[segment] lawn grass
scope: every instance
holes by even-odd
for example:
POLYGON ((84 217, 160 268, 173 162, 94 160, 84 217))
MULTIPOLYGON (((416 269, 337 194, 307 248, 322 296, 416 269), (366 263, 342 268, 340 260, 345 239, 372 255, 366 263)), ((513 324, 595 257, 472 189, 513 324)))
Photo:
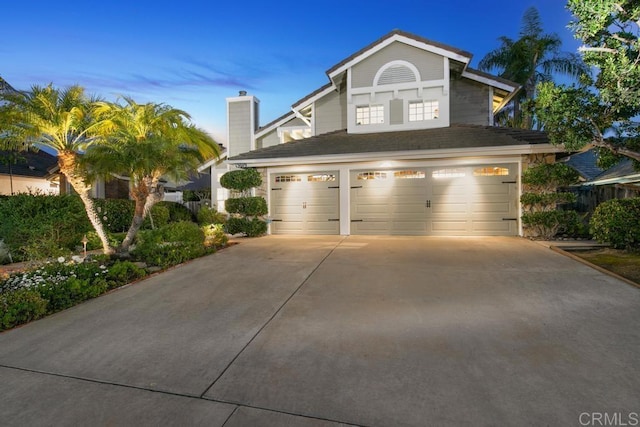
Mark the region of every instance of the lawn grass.
POLYGON ((584 251, 572 251, 573 254, 594 264, 628 279, 640 285, 640 252, 630 252, 608 248, 584 251))

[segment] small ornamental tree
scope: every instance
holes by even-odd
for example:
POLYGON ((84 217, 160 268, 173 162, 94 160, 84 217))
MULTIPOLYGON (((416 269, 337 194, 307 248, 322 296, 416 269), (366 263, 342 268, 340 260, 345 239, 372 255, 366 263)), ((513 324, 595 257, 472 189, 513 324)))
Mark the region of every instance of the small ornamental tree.
POLYGON ((525 190, 520 199, 523 209, 522 219, 526 235, 530 237, 549 239, 555 236, 559 231, 572 232, 579 228, 580 219, 574 210, 557 210, 558 204, 573 203, 577 197, 571 193, 558 191, 558 188, 570 185, 578 181, 578 175, 576 171, 565 164, 557 163, 554 164, 540 164, 527 169, 522 175, 522 182, 525 190))
POLYGON ((251 189, 262 185, 262 179, 259 172, 254 169, 241 169, 228 172, 221 177, 220 182, 223 187, 229 189, 234 197, 228 199, 225 203, 225 208, 231 215, 228 219, 226 225, 227 233, 234 234, 242 233, 249 237, 255 237, 265 234, 267 230, 267 225, 262 217, 268 213, 268 209, 266 201, 263 197, 255 197, 251 196, 251 189))

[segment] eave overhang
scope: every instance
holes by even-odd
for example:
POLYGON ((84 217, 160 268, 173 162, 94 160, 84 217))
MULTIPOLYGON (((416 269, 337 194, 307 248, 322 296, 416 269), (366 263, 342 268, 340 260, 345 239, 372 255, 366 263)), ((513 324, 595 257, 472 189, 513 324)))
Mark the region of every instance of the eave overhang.
POLYGON ((322 164, 345 163, 385 160, 428 160, 462 158, 476 158, 533 154, 554 153, 564 152, 564 148, 550 144, 527 144, 519 145, 492 147, 418 150, 371 152, 362 153, 338 154, 260 159, 248 159, 228 160, 227 163, 242 167, 265 167, 308 164, 322 164))

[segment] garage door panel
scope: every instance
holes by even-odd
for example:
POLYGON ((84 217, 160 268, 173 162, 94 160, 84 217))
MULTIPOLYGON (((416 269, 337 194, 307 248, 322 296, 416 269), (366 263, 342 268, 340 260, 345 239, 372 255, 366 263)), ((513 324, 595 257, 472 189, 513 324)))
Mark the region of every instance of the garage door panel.
POLYGON ((392 226, 391 227, 392 233, 396 234, 405 235, 423 235, 427 234, 427 222, 423 220, 424 221, 399 221, 395 220, 391 222, 392 226))
POLYGON ((501 183, 491 184, 482 183, 482 185, 479 185, 474 188, 476 194, 480 195, 499 194, 510 195, 510 185, 501 183))
POLYGON ((322 172, 317 174, 299 173, 284 173, 272 176, 272 188, 270 204, 270 214, 273 219, 271 226, 271 232, 275 234, 339 234, 339 221, 333 221, 339 218, 339 177, 337 172, 322 172), (279 179, 284 182, 275 182, 279 179))
POLYGON ((378 171, 355 171, 351 173, 351 181, 354 187, 351 193, 351 218, 364 220, 364 222, 352 223, 351 232, 355 234, 397 234, 418 235, 422 234, 453 235, 511 235, 517 233, 518 221, 503 221, 503 218, 517 217, 517 191, 516 178, 517 164, 503 165, 487 164, 476 166, 456 166, 378 171), (376 177, 376 179, 357 180, 358 176, 376 177), (387 179, 377 179, 383 176, 387 179))
POLYGON ((435 202, 431 209, 433 214, 441 214, 445 215, 456 214, 466 214, 468 210, 468 204, 465 202, 454 203, 452 202, 439 202, 436 204, 435 202))
POLYGON ((466 233, 467 229, 467 219, 458 221, 452 220, 432 220, 432 231, 436 233, 440 232, 457 233, 466 233))
POLYGON ((278 221, 271 223, 271 227, 272 233, 279 234, 303 234, 303 221, 292 221, 282 222, 278 221))
POLYGON ((472 232, 491 233, 495 233, 506 234, 510 232, 512 228, 516 221, 508 221, 471 221, 472 232))
POLYGON ((501 203, 497 202, 495 203, 474 203, 472 206, 472 210, 473 214, 492 213, 510 213, 512 203, 506 202, 501 203))
POLYGON ((306 225, 306 234, 316 234, 320 235, 339 234, 339 221, 329 221, 319 222, 309 221, 306 225))

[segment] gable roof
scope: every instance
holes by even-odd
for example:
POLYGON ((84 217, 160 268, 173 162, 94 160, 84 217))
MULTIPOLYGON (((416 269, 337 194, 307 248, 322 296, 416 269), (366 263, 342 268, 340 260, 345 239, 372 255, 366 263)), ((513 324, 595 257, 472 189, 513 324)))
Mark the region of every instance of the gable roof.
MULTIPOLYGON (((12 174, 15 176, 21 176, 41 178, 45 178, 51 175, 53 170, 57 165, 57 159, 56 157, 41 150, 34 152, 21 152, 15 153, 25 161, 18 160, 15 164, 11 164, 12 174)), ((0 162, 0 174, 10 175, 9 165, 0 162)), ((0 158, 4 158, 8 157, 9 153, 8 151, 0 151, 0 158)))
POLYGON ((19 93, 7 82, 1 76, 0 78, 0 94, 11 93, 19 93))
POLYGON ((572 154, 563 160, 569 166, 576 170, 585 180, 589 181, 603 173, 604 170, 597 166, 597 154, 594 149, 578 153, 572 154))
POLYGON ((600 185, 620 183, 636 183, 640 182, 640 171, 635 168, 633 160, 629 158, 625 158, 617 164, 601 173, 586 184, 595 185, 600 185))
POLYGON ((337 156, 344 155, 418 151, 429 150, 465 149, 503 147, 549 144, 549 139, 544 132, 530 130, 474 125, 453 124, 449 127, 430 129, 363 134, 350 134, 345 130, 336 131, 313 137, 243 153, 228 159, 233 163, 241 163, 245 161, 252 161, 321 156, 337 156))
POLYGON ((326 73, 331 79, 334 74, 341 72, 342 68, 350 66, 350 63, 356 62, 368 53, 385 44, 396 40, 403 41, 412 41, 445 54, 445 56, 453 56, 466 63, 470 62, 473 55, 466 51, 438 42, 396 29, 378 39, 340 62, 329 69, 326 73))

